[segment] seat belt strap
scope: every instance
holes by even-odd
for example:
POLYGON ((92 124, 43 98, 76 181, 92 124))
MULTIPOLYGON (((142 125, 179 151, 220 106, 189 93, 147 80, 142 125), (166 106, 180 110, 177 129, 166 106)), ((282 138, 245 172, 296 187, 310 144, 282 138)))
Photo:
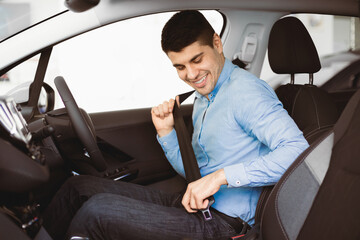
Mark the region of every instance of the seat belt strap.
MULTIPOLYGON (((174 120, 174 126, 176 131, 183 163, 187 182, 190 183, 197 180, 201 178, 200 170, 191 144, 191 138, 188 132, 184 121, 182 112, 181 112, 180 108, 175 101, 173 112, 174 120)), ((201 211, 206 221, 211 220, 212 216, 209 208, 215 201, 213 196, 208 197, 209 203, 206 209, 202 210, 201 211)), ((179 95, 179 105, 188 98, 188 97, 194 93, 194 90, 186 93, 179 95)))
MULTIPOLYGON (((179 106, 175 102, 173 112, 175 129, 176 131, 180 149, 181 154, 185 172, 187 182, 190 183, 197 180, 201 178, 201 176, 198 165, 191 143, 191 137, 190 137, 184 121, 182 113, 179 106)), ((179 95, 179 105, 190 96, 194 91, 192 91, 179 95)))

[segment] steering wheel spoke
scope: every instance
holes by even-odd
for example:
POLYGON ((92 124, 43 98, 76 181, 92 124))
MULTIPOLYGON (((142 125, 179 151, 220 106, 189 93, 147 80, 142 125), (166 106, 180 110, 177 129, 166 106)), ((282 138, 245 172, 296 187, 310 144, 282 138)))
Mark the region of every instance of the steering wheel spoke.
POLYGON ((89 125, 92 124, 91 120, 88 116, 88 122, 83 115, 87 113, 83 110, 81 111, 78 106, 63 77, 57 76, 54 81, 56 87, 64 104, 75 132, 86 149, 91 159, 92 165, 99 171, 103 171, 107 168, 105 160, 97 144, 96 139, 95 132, 92 131, 93 127, 89 125))

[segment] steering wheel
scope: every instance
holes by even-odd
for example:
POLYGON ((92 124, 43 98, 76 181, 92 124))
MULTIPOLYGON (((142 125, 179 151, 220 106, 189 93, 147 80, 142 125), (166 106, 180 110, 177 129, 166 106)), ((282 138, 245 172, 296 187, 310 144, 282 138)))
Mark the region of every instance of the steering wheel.
POLYGON ((99 171, 103 171, 107 168, 105 160, 96 142, 96 137, 93 128, 92 123, 89 117, 87 115, 88 121, 86 121, 84 114, 80 110, 63 77, 57 76, 54 81, 56 87, 64 104, 75 132, 86 149, 91 159, 92 165, 99 171))

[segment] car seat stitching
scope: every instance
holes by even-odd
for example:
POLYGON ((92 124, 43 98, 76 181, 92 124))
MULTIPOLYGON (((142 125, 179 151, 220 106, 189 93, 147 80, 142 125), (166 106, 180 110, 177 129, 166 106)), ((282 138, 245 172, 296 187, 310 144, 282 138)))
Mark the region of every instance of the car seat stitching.
POLYGON ((330 124, 328 125, 324 125, 326 126, 319 127, 311 131, 304 136, 306 138, 307 138, 314 135, 315 134, 317 130, 321 130, 334 126, 334 124, 330 124))
POLYGON ((316 116, 318 125, 320 128, 320 123, 318 111, 316 101, 315 101, 313 93, 311 91, 311 94, 310 94, 314 104, 315 108, 316 116))
POLYGON ((294 111, 298 97, 299 96, 301 91, 302 91, 302 88, 300 88, 298 92, 297 91, 296 95, 294 99, 294 101, 291 111, 291 115, 289 116, 293 116, 294 112, 294 111))

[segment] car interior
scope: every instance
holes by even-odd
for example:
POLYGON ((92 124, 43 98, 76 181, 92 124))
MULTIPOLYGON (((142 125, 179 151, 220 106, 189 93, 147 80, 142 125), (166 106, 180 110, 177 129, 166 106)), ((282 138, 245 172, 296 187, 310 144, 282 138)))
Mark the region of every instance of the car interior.
MULTIPOLYGON (((0 96, 0 239, 25 239, 52 240, 42 225, 41 214, 59 188, 70 176, 86 174, 119 181, 127 181, 170 192, 178 192, 186 187, 187 182, 172 169, 156 139, 156 131, 152 123, 149 106, 118 110, 89 112, 80 104, 87 99, 79 99, 75 91, 87 91, 87 79, 78 79, 79 85, 72 84, 66 74, 52 73, 52 56, 58 52, 58 46, 86 34, 129 19, 186 9, 215 10, 222 16, 223 25, 219 33, 224 45, 224 55, 239 66, 260 77, 264 59, 268 58, 272 71, 278 75, 288 75, 291 81, 274 88, 284 107, 303 133, 310 145, 294 162, 276 185, 264 187, 257 206, 254 228, 245 235, 232 239, 300 239, 359 239, 360 191, 360 153, 358 145, 360 133, 360 106, 359 61, 355 61, 332 77, 322 86, 317 85, 316 73, 322 68, 318 51, 305 25, 294 15, 298 13, 325 14, 358 17, 359 2, 353 0, 313 1, 262 0, 258 1, 212 0, 177 1, 147 0, 122 1, 102 0, 68 0, 64 2, 67 9, 11 36, 0 41, 0 51, 4 57, 0 58, 0 77, 35 56, 39 56, 30 83, 26 88, 27 100, 14 102, 14 94, 0 96), (309 82, 305 84, 297 83, 298 74, 308 74, 309 82), (39 107, 39 99, 42 93, 47 97, 44 109, 39 107), (344 83, 351 78, 351 83, 344 83), (19 44, 25 41, 30 44, 19 44)), ((192 135, 192 102, 181 106, 188 132, 192 135)), ((91 72, 91 66, 81 62, 76 62, 74 68, 91 72)), ((89 48, 89 58, 98 65, 109 65, 105 59, 93 59, 89 48)), ((89 98, 111 106, 112 102, 91 94, 89 98)), ((99 44, 90 46, 102 50, 103 42, 97 40, 99 44)), ((134 51, 137 58, 143 58, 143 53, 134 51)), ((136 97, 144 93, 137 89, 136 97)), ((160 71, 169 66, 165 66, 155 70, 160 71)))

